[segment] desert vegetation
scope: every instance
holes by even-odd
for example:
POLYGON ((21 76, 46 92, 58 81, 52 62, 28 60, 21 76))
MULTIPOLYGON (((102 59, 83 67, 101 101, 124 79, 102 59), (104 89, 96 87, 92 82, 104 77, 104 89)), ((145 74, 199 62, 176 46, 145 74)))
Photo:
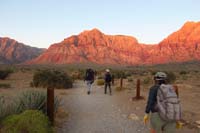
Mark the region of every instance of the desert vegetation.
MULTIPOLYGON (((61 103, 60 97, 64 97, 68 95, 65 91, 65 88, 69 88, 73 89, 73 84, 76 84, 77 80, 83 82, 86 66, 80 66, 76 67, 72 65, 73 66, 28 66, 12 66, 13 71, 6 76, 6 78, 0 79, 0 118, 1 122, 0 127, 3 127, 2 130, 6 130, 10 125, 7 126, 5 121, 10 121, 10 119, 14 119, 19 116, 24 112, 28 110, 34 110, 42 112, 42 114, 46 115, 46 93, 45 89, 49 86, 53 86, 56 90, 55 91, 56 96, 54 100, 55 102, 55 111, 59 111, 59 106, 61 103)), ((115 78, 115 84, 112 89, 119 94, 127 92, 131 89, 135 89, 137 79, 140 79, 141 87, 141 95, 147 98, 149 87, 154 83, 153 79, 153 75, 158 71, 163 71, 167 73, 169 77, 169 82, 178 86, 180 95, 181 102, 183 106, 183 118, 185 122, 191 128, 195 128, 195 121, 200 119, 198 98, 200 93, 199 89, 200 85, 198 79, 200 78, 199 73, 199 67, 200 65, 196 62, 192 63, 180 64, 171 64, 151 66, 134 66, 136 67, 128 66, 89 66, 96 71, 96 83, 99 87, 103 87, 104 81, 103 79, 106 68, 110 68, 112 74, 115 78), (120 88, 120 79, 123 78, 123 88, 120 88)), ((0 70, 5 70, 10 67, 5 67, 0 70)), ((140 108, 143 108, 144 104, 142 104, 140 108)), ((130 94, 133 96, 136 94, 130 94)))

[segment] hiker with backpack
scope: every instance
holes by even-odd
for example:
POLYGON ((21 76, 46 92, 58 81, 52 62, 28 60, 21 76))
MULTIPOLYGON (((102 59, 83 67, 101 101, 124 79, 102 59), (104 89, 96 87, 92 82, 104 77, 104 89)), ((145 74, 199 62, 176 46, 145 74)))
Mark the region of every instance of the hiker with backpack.
POLYGON ((181 113, 180 102, 176 93, 172 85, 170 85, 166 83, 167 75, 163 72, 157 72, 154 77, 155 83, 155 85, 151 87, 149 92, 148 101, 146 107, 144 119, 144 124, 146 124, 149 119, 149 113, 150 115, 150 119, 151 129, 150 133, 175 133, 175 129, 178 128, 178 129, 182 127, 182 123, 180 122, 181 118, 181 113))
POLYGON ((86 81, 87 87, 88 89, 87 94, 89 95, 91 92, 92 85, 94 81, 94 71, 90 68, 89 67, 86 71, 86 72, 85 76, 84 81, 86 81))
POLYGON ((105 86, 105 92, 103 93, 107 94, 107 87, 109 87, 110 95, 112 95, 111 85, 112 77, 110 73, 110 70, 108 69, 106 69, 105 78, 104 76, 105 86))

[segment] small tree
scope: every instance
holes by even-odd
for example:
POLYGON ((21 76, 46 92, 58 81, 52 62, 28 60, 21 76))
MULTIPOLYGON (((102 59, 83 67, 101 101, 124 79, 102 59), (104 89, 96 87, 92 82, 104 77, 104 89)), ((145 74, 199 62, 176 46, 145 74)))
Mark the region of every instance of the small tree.
POLYGON ((71 88, 72 86, 72 79, 65 73, 60 71, 52 70, 42 70, 40 71, 39 71, 34 74, 33 80, 34 81, 30 84, 35 87, 40 87, 47 88, 47 114, 53 125, 54 119, 54 88, 71 88))

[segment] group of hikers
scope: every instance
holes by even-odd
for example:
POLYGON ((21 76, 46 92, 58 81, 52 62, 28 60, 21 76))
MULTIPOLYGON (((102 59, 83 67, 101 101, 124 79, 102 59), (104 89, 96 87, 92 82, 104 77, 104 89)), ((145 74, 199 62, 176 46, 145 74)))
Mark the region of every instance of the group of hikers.
MULTIPOLYGON (((86 72, 85 76, 84 81, 86 81, 87 87, 88 89, 87 94, 89 95, 91 92, 92 85, 94 82, 95 77, 95 73, 94 70, 93 70, 90 68, 89 67, 86 71, 86 72)), ((109 87, 110 95, 112 95, 111 84, 112 78, 114 77, 112 77, 109 69, 106 69, 106 71, 104 77, 105 90, 104 93, 107 94, 107 87, 108 89, 109 87)))
MULTIPOLYGON (((154 85, 150 88, 147 102, 146 107, 145 114, 143 120, 145 125, 147 124, 148 120, 150 120, 151 130, 150 128, 150 133, 175 133, 177 127, 177 129, 183 128, 182 127, 183 123, 181 121, 181 110, 180 101, 173 86, 167 83, 167 74, 163 72, 157 72, 154 76, 154 81, 155 81, 154 85)), ((86 70, 85 80, 87 84, 88 89, 87 94, 89 95, 91 92, 91 88, 92 84, 94 81, 94 75, 95 75, 94 71, 90 68, 86 70)), ((105 95, 107 92, 107 87, 108 87, 110 91, 110 95, 112 94, 111 85, 112 77, 109 69, 106 69, 104 76, 105 86, 105 95)))

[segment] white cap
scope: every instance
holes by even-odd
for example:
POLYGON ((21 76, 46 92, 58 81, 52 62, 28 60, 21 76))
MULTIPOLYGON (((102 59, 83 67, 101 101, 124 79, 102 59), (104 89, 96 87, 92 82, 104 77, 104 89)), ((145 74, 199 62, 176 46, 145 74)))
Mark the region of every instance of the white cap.
POLYGON ((110 72, 110 70, 108 69, 106 69, 106 72, 110 72))

